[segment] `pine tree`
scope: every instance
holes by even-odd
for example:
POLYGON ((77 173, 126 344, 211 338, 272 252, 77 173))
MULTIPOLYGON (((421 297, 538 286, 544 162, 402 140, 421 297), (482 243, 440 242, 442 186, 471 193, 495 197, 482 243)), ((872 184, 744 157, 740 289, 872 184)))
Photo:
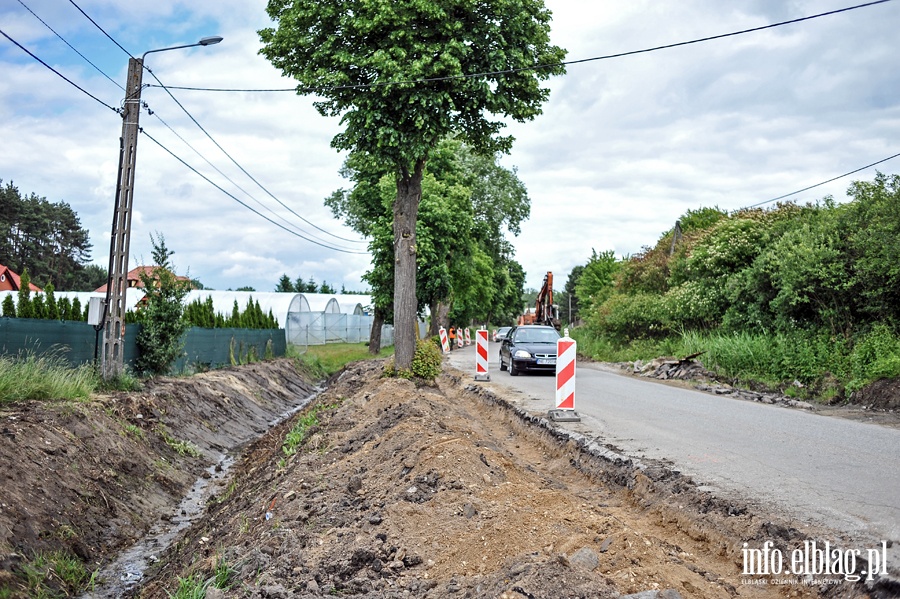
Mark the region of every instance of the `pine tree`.
POLYGON ((82 314, 82 309, 80 301, 76 296, 72 301, 70 312, 70 320, 77 321, 87 321, 87 316, 82 314))
POLYGON ((47 308, 45 302, 44 294, 35 294, 34 298, 31 301, 31 318, 38 319, 47 319, 47 308))
POLYGON ((61 297, 57 302, 60 318, 62 320, 73 320, 71 317, 71 301, 66 297, 61 297))
POLYGON ((2 306, 2 316, 4 317, 15 318, 16 316, 15 302, 14 302, 12 294, 7 294, 3 301, 2 306))
POLYGON ((60 320, 60 311, 54 293, 54 286, 49 282, 44 289, 45 297, 45 306, 46 318, 52 320, 60 320))
POLYGON ((20 288, 18 291, 17 313, 19 318, 33 318, 34 313, 30 293, 30 276, 27 269, 24 269, 20 277, 20 288))

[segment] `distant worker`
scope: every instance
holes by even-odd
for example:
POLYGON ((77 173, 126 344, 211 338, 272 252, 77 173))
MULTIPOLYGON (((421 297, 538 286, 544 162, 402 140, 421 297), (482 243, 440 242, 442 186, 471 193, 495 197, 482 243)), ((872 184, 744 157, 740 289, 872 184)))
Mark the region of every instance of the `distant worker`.
POLYGON ((449 333, 450 349, 455 349, 456 332, 455 328, 451 326, 449 329, 449 333))

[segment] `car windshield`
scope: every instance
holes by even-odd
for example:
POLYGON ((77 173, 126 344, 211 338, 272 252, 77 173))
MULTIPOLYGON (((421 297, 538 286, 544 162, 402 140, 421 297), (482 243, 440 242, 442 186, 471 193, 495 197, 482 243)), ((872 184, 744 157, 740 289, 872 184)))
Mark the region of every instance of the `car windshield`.
POLYGON ((515 338, 515 342, 522 343, 554 343, 559 339, 559 335, 557 331, 553 329, 545 329, 520 329, 516 331, 515 338))

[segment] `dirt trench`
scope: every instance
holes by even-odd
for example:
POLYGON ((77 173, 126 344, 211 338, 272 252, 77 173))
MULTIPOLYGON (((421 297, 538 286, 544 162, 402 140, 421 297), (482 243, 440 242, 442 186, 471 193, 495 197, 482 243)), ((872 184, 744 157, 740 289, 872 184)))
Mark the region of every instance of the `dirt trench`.
POLYGON ((206 595, 215 598, 412 597, 595 598, 631 596, 643 599, 757 597, 867 596, 861 585, 829 587, 765 584, 741 575, 741 542, 772 539, 785 549, 803 537, 790 523, 760 514, 746 506, 721 502, 695 488, 691 481, 659 465, 636 464, 587 439, 560 432, 542 419, 527 415, 501 397, 477 387, 463 374, 448 368, 435 386, 419 386, 409 381, 380 378, 381 363, 376 361, 353 364, 316 399, 318 419, 297 454, 286 459, 281 448, 291 421, 273 429, 247 450, 235 471, 236 487, 227 500, 208 503, 207 517, 188 532, 173 551, 165 556, 138 595, 145 599, 164 598, 174 591, 178 577, 211 578, 218 563, 234 570, 229 589, 206 595))
MULTIPOLYGON (((759 584, 759 578, 741 577, 741 542, 773 540, 786 550, 804 538, 791 524, 760 512, 759 508, 719 501, 661 464, 637 464, 593 440, 564 433, 448 367, 434 387, 381 377, 381 361, 360 362, 345 370, 296 417, 272 426, 278 416, 303 404, 315 388, 290 361, 280 360, 179 379, 152 381, 143 392, 97 398, 89 404, 30 404, 2 414, 0 449, 0 588, 11 589, 10 598, 26 597, 17 568, 36 550, 65 548, 93 566, 105 565, 149 531, 177 518, 178 503, 198 476, 214 479, 202 504, 203 516, 152 557, 155 564, 125 595, 149 599, 170 597, 183 577, 213 578, 217 564, 230 570, 228 589, 209 588, 206 598, 421 597, 637 597, 647 599, 750 597, 890 597, 887 590, 856 585, 759 584), (299 418, 315 412, 317 419, 296 454, 288 458, 281 449, 286 435, 299 418), (230 451, 238 460, 227 474, 209 468, 230 451), (181 455, 172 439, 191 443, 198 455, 181 455)), ((827 538, 827 531, 804 530, 804 534, 827 538)))

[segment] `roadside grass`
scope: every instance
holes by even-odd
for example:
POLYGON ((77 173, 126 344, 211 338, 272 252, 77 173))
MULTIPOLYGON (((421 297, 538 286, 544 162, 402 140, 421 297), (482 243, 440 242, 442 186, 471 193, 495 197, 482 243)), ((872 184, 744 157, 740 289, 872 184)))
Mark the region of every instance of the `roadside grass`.
POLYGON ((80 594, 85 591, 94 590, 97 580, 97 571, 90 572, 76 557, 63 551, 58 550, 49 552, 38 552, 31 559, 20 566, 17 575, 25 586, 29 597, 33 597, 37 599, 51 599, 62 596, 71 596, 80 594))
POLYGON ((335 343, 323 345, 309 346, 304 350, 298 346, 288 345, 286 356, 294 359, 308 368, 313 376, 320 378, 325 378, 337 372, 347 364, 356 361, 370 359, 374 357, 389 357, 394 354, 394 347, 390 346, 382 349, 377 356, 370 354, 366 343, 335 343))
POLYGON ((704 332, 688 331, 661 339, 650 340, 642 339, 625 343, 598 335, 582 326, 569 332, 578 343, 578 353, 594 360, 608 362, 646 361, 661 356, 682 357, 701 352, 699 359, 707 369, 738 384, 753 384, 795 396, 824 401, 833 401, 880 379, 900 377, 900 337, 887 326, 878 325, 850 340, 821 332, 800 330, 788 333, 778 332, 704 332))
POLYGON ((99 380, 92 366, 70 367, 62 356, 53 353, 38 355, 30 353, 14 357, 0 355, 0 406, 22 401, 37 400, 86 400, 98 388, 99 380))

